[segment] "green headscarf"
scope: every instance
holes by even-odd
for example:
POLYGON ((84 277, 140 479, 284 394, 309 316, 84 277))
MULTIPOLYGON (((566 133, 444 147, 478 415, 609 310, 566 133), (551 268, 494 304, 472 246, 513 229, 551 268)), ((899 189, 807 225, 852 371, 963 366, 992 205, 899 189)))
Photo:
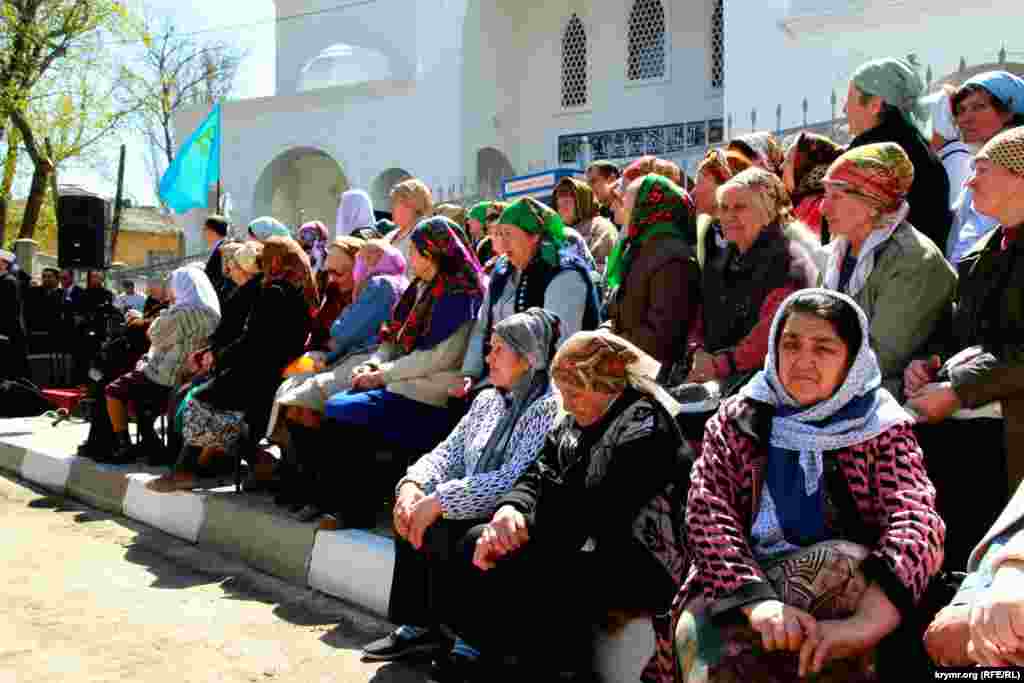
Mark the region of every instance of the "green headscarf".
POLYGON ((925 86, 917 71, 906 61, 895 58, 883 58, 868 62, 858 68, 851 79, 856 88, 866 95, 880 97, 888 104, 900 110, 907 122, 920 130, 929 117, 919 99, 924 94, 925 86))
POLYGON ((559 214, 532 197, 526 197, 517 201, 503 211, 497 222, 501 224, 514 226, 528 233, 542 236, 540 247, 540 255, 550 266, 558 266, 560 262, 559 251, 565 241, 564 224, 559 214))
POLYGON ((484 201, 478 203, 472 207, 468 213, 468 218, 478 220, 481 224, 481 225, 486 227, 487 223, 487 211, 493 202, 484 201))
POLYGON ((626 237, 617 244, 608 259, 606 280, 610 289, 614 289, 622 283, 630 271, 634 249, 656 235, 669 234, 677 235, 686 241, 687 232, 685 226, 694 222, 695 218, 694 204, 688 193, 664 176, 649 174, 643 178, 631 216, 626 237))

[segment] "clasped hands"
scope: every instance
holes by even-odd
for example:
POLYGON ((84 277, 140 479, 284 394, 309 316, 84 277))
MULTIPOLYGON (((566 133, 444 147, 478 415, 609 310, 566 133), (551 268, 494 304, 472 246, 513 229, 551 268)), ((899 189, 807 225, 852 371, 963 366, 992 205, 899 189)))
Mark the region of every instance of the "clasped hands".
POLYGON ((487 571, 495 567, 498 560, 524 546, 529 540, 528 526, 524 515, 512 506, 506 505, 498 509, 490 523, 486 525, 476 544, 473 560, 474 565, 483 571, 487 571))
POLYGON ((427 529, 442 516, 442 508, 439 500, 436 495, 426 495, 418 485, 412 482, 406 482, 401 486, 397 500, 393 510, 393 521, 396 532, 417 549, 421 549, 427 529))
POLYGON ((877 586, 873 585, 868 588, 856 612, 846 619, 819 620, 802 610, 773 599, 759 602, 741 608, 753 630, 761 636, 765 651, 787 651, 799 654, 798 672, 800 677, 820 673, 826 664, 833 660, 856 656, 870 650, 899 624, 899 614, 877 586))

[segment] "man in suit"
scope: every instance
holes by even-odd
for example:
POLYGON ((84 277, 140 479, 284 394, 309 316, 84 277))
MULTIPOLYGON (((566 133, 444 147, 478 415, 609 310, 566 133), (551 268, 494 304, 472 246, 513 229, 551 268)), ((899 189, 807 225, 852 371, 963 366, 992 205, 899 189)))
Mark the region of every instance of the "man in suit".
POLYGON ((970 555, 967 567, 968 573, 951 603, 938 613, 926 632, 925 643, 930 657, 937 665, 963 667, 978 664, 989 666, 1024 666, 1024 481, 1001 514, 970 555))
POLYGON ((27 343, 21 286, 17 277, 10 271, 16 255, 8 251, 0 249, 0 380, 28 378, 29 374, 27 355, 27 343))
POLYGON ((218 296, 222 307, 228 295, 233 291, 235 285, 223 272, 223 261, 220 248, 228 234, 229 224, 224 217, 217 215, 211 215, 206 220, 204 226, 204 236, 211 252, 205 267, 205 272, 218 296))

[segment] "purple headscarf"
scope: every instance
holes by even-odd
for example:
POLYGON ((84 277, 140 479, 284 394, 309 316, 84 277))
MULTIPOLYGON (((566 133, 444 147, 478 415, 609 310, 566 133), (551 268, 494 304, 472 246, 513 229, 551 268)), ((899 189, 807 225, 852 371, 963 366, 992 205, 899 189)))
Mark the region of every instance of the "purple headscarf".
POLYGON ((320 221, 311 221, 302 225, 298 232, 298 240, 310 258, 312 270, 316 273, 320 272, 325 266, 327 251, 327 245, 329 237, 328 230, 325 224, 320 221))
POLYGON ((380 277, 386 281, 394 290, 396 297, 401 295, 409 285, 409 281, 405 274, 406 268, 406 261, 400 250, 388 244, 376 242, 362 249, 357 255, 353 272, 354 285, 353 300, 357 299, 371 278, 380 277), (368 266, 364 258, 367 249, 378 249, 383 253, 374 265, 368 266))

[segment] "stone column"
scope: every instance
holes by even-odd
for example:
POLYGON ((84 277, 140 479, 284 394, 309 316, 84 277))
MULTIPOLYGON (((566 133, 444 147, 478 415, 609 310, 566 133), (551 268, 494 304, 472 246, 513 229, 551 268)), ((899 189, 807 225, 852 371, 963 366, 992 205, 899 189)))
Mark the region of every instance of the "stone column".
POLYGON ((14 241, 14 250, 19 267, 31 276, 35 277, 35 266, 36 256, 39 246, 37 242, 31 239, 19 239, 14 241))

